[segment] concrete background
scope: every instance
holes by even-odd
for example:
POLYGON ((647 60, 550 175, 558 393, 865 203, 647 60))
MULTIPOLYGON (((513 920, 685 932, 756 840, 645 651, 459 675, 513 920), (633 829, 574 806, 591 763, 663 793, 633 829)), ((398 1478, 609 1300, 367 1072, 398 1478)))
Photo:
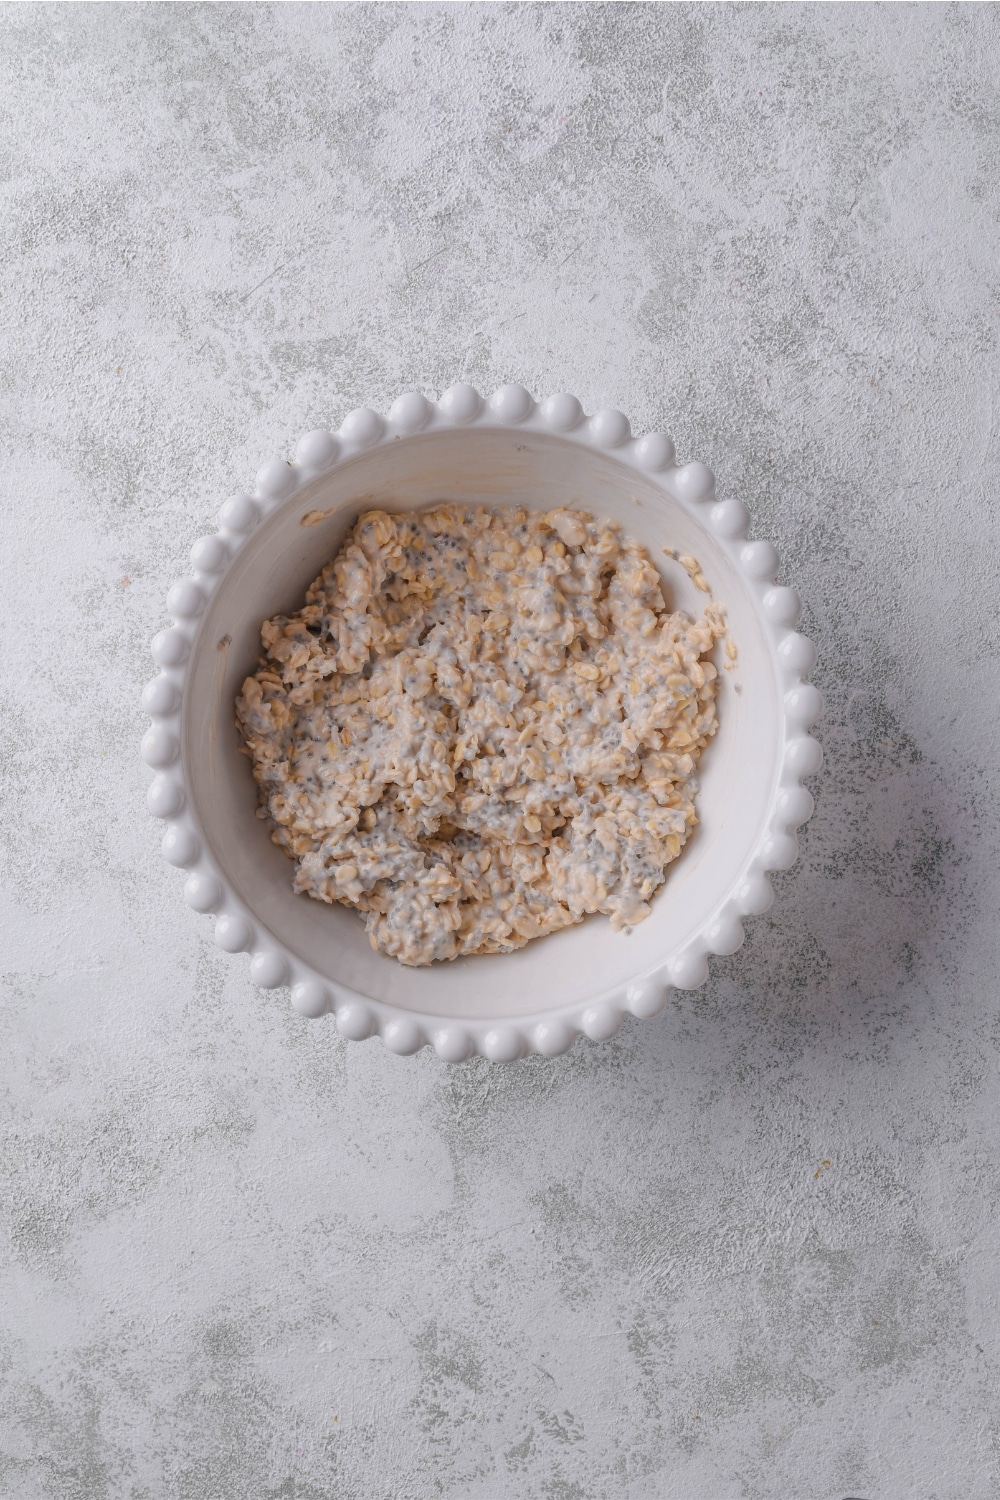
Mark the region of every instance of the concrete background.
POLYGON ((3 815, 0 1491, 5 1500, 497 1500, 976 1499, 1000 1493, 997 844, 999 14, 993 6, 24 6, 0 10, 3 815), (461 377, 488 391, 509 379, 622 409, 716 467, 722 492, 745 497, 806 599, 828 705, 816 813, 772 911, 706 986, 613 1042, 507 1068, 398 1058, 293 1017, 282 994, 259 994, 186 906, 145 811, 139 698, 166 589, 223 499, 301 432, 414 387, 433 394, 461 377))

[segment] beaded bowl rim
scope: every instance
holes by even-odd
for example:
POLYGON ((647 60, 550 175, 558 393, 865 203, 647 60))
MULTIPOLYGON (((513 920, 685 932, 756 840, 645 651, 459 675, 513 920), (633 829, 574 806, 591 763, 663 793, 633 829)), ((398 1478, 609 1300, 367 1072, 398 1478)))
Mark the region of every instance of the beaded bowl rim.
POLYGON ((150 647, 160 673, 143 690, 143 708, 152 721, 140 744, 143 761, 156 772, 147 794, 148 811, 167 823, 161 850, 169 863, 186 871, 185 898, 194 911, 215 916, 214 942, 229 954, 249 953, 251 978, 263 989, 290 986, 292 1006, 306 1018, 333 1013, 338 1032, 352 1041, 379 1035, 391 1052, 409 1054, 428 1044, 447 1062, 479 1055, 500 1063, 535 1053, 551 1057, 565 1052, 581 1034, 602 1041, 616 1035, 626 1014, 648 1019, 662 1012, 671 989, 697 989, 708 977, 708 955, 733 953, 744 943, 744 918, 765 913, 773 897, 767 872, 788 869, 798 857, 795 830, 810 817, 814 801, 802 782, 821 767, 822 748, 806 731, 822 713, 822 696, 806 679, 816 663, 815 646, 794 628, 802 607, 796 590, 775 584, 779 556, 769 541, 747 540, 751 514, 739 499, 717 500, 713 472, 698 460, 677 465, 673 441, 661 432, 633 436, 627 417, 613 409, 586 416, 578 399, 565 393, 537 402, 521 385, 504 386, 487 401, 470 385, 457 384, 435 402, 414 391, 400 396, 385 417, 366 407, 350 412, 337 431, 309 431, 297 444, 294 461, 274 457, 258 470, 253 494, 239 493, 222 504, 219 530, 198 540, 192 550, 192 572, 172 585, 165 600, 174 624, 156 633, 150 647), (737 568, 762 621, 781 698, 782 740, 773 804, 756 851, 735 890, 725 893, 716 911, 681 951, 647 974, 602 997, 502 1022, 423 1015, 354 992, 318 973, 253 919, 209 854, 188 794, 182 751, 181 716, 185 680, 199 622, 211 596, 258 523, 310 483, 364 452, 420 432, 474 427, 542 430, 587 448, 607 452, 662 487, 670 498, 696 513, 707 508, 701 520, 737 568))

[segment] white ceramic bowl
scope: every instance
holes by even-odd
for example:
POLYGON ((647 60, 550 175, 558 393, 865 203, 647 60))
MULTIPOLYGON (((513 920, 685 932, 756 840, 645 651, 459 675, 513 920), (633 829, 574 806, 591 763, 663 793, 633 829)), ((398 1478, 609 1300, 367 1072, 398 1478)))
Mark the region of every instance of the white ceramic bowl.
POLYGON ((152 723, 142 742, 142 757, 157 772, 147 794, 150 811, 167 822, 162 853, 187 873, 184 896, 196 911, 215 914, 215 942, 228 953, 250 953, 250 973, 260 987, 291 986, 292 1005, 306 1017, 333 1012, 341 1034, 359 1040, 378 1033, 393 1052, 409 1053, 428 1043, 451 1062, 479 1053, 496 1061, 564 1052, 579 1034, 602 1040, 617 1032, 625 1012, 650 1018, 663 1008, 669 987, 694 988, 707 978, 707 954, 731 954, 743 943, 743 918, 767 910, 772 894, 766 871, 790 867, 798 854, 794 830, 811 815, 812 799, 800 782, 819 768, 822 751, 806 731, 822 709, 820 695, 802 680, 814 665, 814 646, 793 629, 801 608, 794 590, 774 585, 779 560, 768 541, 746 541, 750 515, 738 499, 716 500, 712 472, 699 462, 676 466, 672 440, 658 432, 633 439, 626 417, 611 410, 586 418, 574 397, 560 394, 538 405, 522 387, 506 386, 487 402, 461 384, 433 403, 412 392, 396 401, 386 419, 367 408, 350 413, 337 433, 311 432, 300 441, 293 463, 274 458, 258 472, 254 495, 239 494, 222 505, 220 531, 195 543, 192 574, 173 585, 166 603, 175 624, 157 634, 151 648, 161 672, 143 692, 152 723), (373 950, 357 914, 292 893, 292 863, 270 841, 268 824, 255 817, 257 790, 235 726, 234 697, 259 656, 261 621, 300 606, 306 589, 364 509, 408 510, 442 499, 547 509, 563 504, 619 519, 661 565, 670 598, 697 613, 707 599, 662 549, 694 556, 726 613, 736 664, 720 673, 719 730, 701 761, 700 823, 654 900, 652 915, 630 934, 617 934, 600 915, 506 955, 468 957, 423 969, 409 969, 373 950))

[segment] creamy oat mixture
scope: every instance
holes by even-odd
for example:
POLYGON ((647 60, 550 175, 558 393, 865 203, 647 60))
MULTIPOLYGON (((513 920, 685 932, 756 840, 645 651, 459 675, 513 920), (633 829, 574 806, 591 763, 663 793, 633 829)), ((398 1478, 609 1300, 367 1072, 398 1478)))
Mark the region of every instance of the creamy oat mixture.
POLYGON ((447 504, 417 514, 363 514, 341 551, 309 589, 304 609, 262 625, 265 656, 237 699, 238 718, 275 840, 296 863, 295 890, 360 910, 374 948, 412 966, 467 954, 508 951, 599 911, 618 929, 639 923, 696 821, 697 758, 716 728, 716 669, 706 657, 724 629, 720 609, 711 603, 698 620, 666 609, 657 572, 644 549, 614 524, 577 511, 468 508, 447 504))

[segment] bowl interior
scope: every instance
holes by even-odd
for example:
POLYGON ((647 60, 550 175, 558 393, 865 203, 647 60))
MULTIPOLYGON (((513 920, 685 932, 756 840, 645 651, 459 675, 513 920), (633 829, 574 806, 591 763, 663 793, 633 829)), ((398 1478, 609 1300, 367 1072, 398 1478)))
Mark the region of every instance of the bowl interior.
POLYGON ((474 428, 416 434, 361 454, 306 486, 268 515, 239 551, 206 609, 193 650, 183 706, 183 754, 193 808, 216 863, 257 922, 316 972, 364 996, 429 1016, 511 1018, 582 1002, 638 978, 679 952, 723 903, 751 858, 771 806, 781 741, 778 691, 764 625, 740 572, 702 519, 705 510, 678 502, 661 485, 609 455, 551 435, 521 430, 474 428), (401 512, 442 500, 546 509, 562 504, 614 518, 646 546, 662 573, 668 603, 697 613, 707 600, 662 548, 696 556, 716 598, 726 607, 729 633, 739 653, 733 670, 720 669, 719 732, 701 758, 700 824, 654 900, 652 915, 629 934, 616 934, 600 915, 511 954, 469 957, 424 969, 408 969, 372 950, 358 914, 292 893, 292 864, 270 840, 268 823, 256 817, 257 789, 235 725, 234 697, 260 655, 260 625, 266 618, 301 607, 307 587, 338 549, 358 514, 374 507, 401 512))

